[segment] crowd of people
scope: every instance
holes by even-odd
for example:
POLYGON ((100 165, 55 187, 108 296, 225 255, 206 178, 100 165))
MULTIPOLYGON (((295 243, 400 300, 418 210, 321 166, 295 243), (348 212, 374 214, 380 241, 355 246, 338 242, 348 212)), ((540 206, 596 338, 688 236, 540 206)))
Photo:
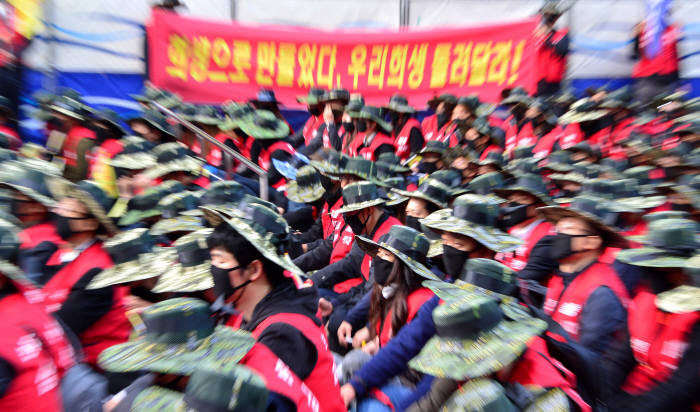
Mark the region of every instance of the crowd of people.
MULTIPOLYGON (((477 96, 438 95, 428 102, 429 115, 423 118, 404 96, 394 95, 382 108, 344 89, 311 89, 297 101, 307 106, 309 118, 298 132, 285 120, 273 90, 262 90, 249 102, 228 102, 220 106, 187 104, 166 90, 147 87, 133 98, 143 106, 139 115, 123 120, 112 111, 88 106, 76 91, 36 95, 36 117, 45 122, 46 146, 23 142, 9 121, 16 116, 9 101, 0 100, 0 312, 4 324, 0 342, 0 410, 81 411, 539 411, 690 411, 700 406, 700 101, 675 90, 641 100, 631 89, 590 89, 581 97, 561 88, 556 67, 540 80, 534 96, 521 87, 505 90, 499 102, 484 102, 477 96), (267 173, 265 180, 230 151, 238 153, 267 173)), ((567 36, 552 29, 560 11, 545 9, 544 46, 553 62, 568 52, 567 36)))

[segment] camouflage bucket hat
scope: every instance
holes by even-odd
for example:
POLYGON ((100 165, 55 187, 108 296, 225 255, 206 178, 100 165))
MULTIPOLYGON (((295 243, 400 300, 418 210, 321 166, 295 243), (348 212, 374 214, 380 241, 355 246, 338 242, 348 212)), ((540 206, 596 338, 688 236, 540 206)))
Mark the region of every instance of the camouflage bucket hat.
POLYGON ((138 228, 120 233, 104 243, 104 247, 112 259, 114 266, 106 269, 97 274, 88 285, 86 289, 98 289, 114 285, 119 285, 160 276, 171 266, 170 259, 162 259, 166 255, 173 255, 171 248, 158 250, 155 246, 155 239, 148 234, 148 228, 138 228))
POLYGON ((491 172, 476 177, 467 185, 466 190, 469 192, 488 197, 493 201, 497 203, 505 203, 504 199, 494 194, 495 189, 502 188, 505 184, 505 180, 502 174, 498 172, 491 172))
POLYGON ((155 146, 151 143, 139 137, 133 136, 129 136, 120 140, 123 144, 123 149, 113 158, 109 160, 109 165, 116 168, 135 170, 147 169, 156 166, 156 157, 151 151, 155 146))
POLYGON ((181 232, 193 232, 204 228, 204 226, 201 218, 196 216, 188 216, 182 215, 175 218, 169 219, 164 219, 157 222, 150 229, 149 233, 154 236, 158 236, 181 232))
POLYGON ((408 201, 409 198, 398 194, 394 189, 399 190, 406 190, 406 181, 404 177, 391 177, 383 180, 378 188, 380 195, 385 201, 385 205, 389 207, 396 206, 408 201))
POLYGON ((348 103, 351 97, 349 91, 343 88, 335 88, 331 90, 326 92, 325 92, 319 100, 322 103, 334 101, 339 101, 344 104, 348 103))
POLYGON ((316 169, 312 166, 303 166, 297 171, 296 180, 292 180, 287 183, 286 194, 288 199, 294 202, 301 203, 309 203, 314 202, 319 199, 324 195, 325 191, 322 184, 320 175, 316 169))
POLYGON ((401 165, 401 160, 395 153, 387 152, 379 155, 376 162, 377 167, 378 171, 378 175, 381 176, 382 172, 386 175, 391 174, 388 172, 399 173, 405 173, 410 171, 409 168, 401 165))
POLYGON ((222 207, 231 207, 242 201, 248 193, 248 190, 242 185, 234 181, 221 180, 212 183, 206 191, 204 191, 195 203, 188 201, 179 203, 175 202, 171 207, 175 211, 182 215, 191 216, 202 216, 202 211, 193 207, 199 206, 222 207))
POLYGON ((623 250, 618 253, 617 258, 621 262, 636 266, 663 268, 682 268, 686 266, 686 261, 695 255, 700 247, 700 228, 696 222, 688 219, 663 219, 649 223, 647 235, 632 236, 628 238, 646 246, 641 248, 623 250))
POLYGON ((377 187, 374 183, 366 182, 355 182, 357 183, 352 183, 345 187, 342 192, 343 200, 343 207, 339 209, 335 212, 336 214, 347 213, 379 205, 384 203, 384 200, 379 195, 377 187))
POLYGON ((452 169, 444 169, 442 170, 438 170, 430 174, 429 178, 438 180, 439 181, 450 188, 461 185, 462 177, 459 171, 452 169))
POLYGON ((5 188, 15 190, 24 195, 40 203, 49 208, 55 206, 56 202, 52 197, 47 183, 47 179, 55 174, 50 173, 51 169, 50 164, 46 162, 38 160, 26 160, 24 161, 15 161, 3 162, 2 167, 3 171, 0 174, 0 188, 5 188))
POLYGON ((359 247, 366 253, 372 257, 376 256, 379 249, 383 249, 389 252, 406 265, 412 271, 423 278, 435 280, 440 279, 428 269, 424 265, 426 261, 430 243, 427 237, 414 229, 404 226, 393 226, 388 233, 385 239, 375 242, 368 238, 360 236, 356 236, 356 240, 359 247))
POLYGON ((678 194, 688 200, 694 209, 700 210, 700 176, 694 176, 689 181, 684 184, 679 184, 668 186, 657 185, 656 189, 661 193, 665 195, 668 195, 672 193, 678 194))
POLYGON ((515 412, 519 410, 514 406, 506 395, 504 388, 496 380, 484 379, 474 379, 467 382, 458 389, 446 402, 441 410, 455 412, 515 412))
POLYGON ((185 298, 176 298, 157 303, 145 309, 141 316, 145 329, 143 333, 137 335, 133 340, 113 346, 103 351, 98 358, 98 365, 106 371, 120 373, 142 371, 146 371, 189 376, 198 367, 221 367, 236 364, 254 345, 255 339, 247 332, 224 326, 216 327, 208 303, 199 299, 185 298))
POLYGON ((266 201, 254 196, 246 194, 240 202, 234 205, 228 206, 200 206, 204 219, 208 222, 211 227, 216 227, 225 221, 225 218, 236 217, 245 218, 250 211, 250 207, 253 205, 263 206, 276 213, 278 213, 277 206, 273 203, 266 201))
POLYGON ((450 195, 450 188, 445 185, 437 179, 428 178, 422 183, 418 189, 414 191, 398 190, 393 190, 398 194, 405 197, 421 199, 431 203, 440 208, 447 208, 450 195))
POLYGON ((309 164, 314 167, 320 172, 327 176, 334 178, 339 171, 346 166, 350 157, 340 152, 333 150, 319 150, 316 155, 311 156, 309 164))
POLYGON ((296 98, 297 102, 302 103, 309 105, 315 105, 320 103, 320 99, 324 96, 325 92, 323 89, 317 88, 310 88, 307 95, 303 96, 299 96, 296 98))
POLYGON ((146 176, 152 179, 158 178, 173 172, 181 171, 189 173, 198 173, 203 165, 203 162, 188 155, 187 149, 178 143, 165 143, 157 146, 152 150, 156 158, 156 165, 145 172, 146 176))
POLYGON ((569 207, 553 206, 547 206, 538 208, 537 210, 543 218, 555 224, 562 218, 575 218, 583 220, 595 231, 602 237, 605 246, 614 247, 626 248, 628 244, 627 240, 615 229, 607 223, 614 212, 610 202, 603 198, 587 195, 580 195, 573 198, 569 207))
POLYGON ((642 217, 647 223, 651 223, 658 220, 669 219, 689 219, 690 215, 684 211, 675 211, 672 210, 668 211, 660 211, 647 214, 642 217))
POLYGON ((519 239, 511 236, 496 228, 500 211, 499 203, 486 196, 471 194, 458 196, 453 202, 452 209, 444 209, 434 212, 419 222, 425 226, 433 230, 440 232, 444 231, 461 235, 471 238, 492 250, 498 252, 508 252, 517 249, 523 242, 519 239))
POLYGON ((484 166, 489 165, 493 166, 500 170, 502 170, 506 162, 506 160, 503 153, 496 151, 490 151, 487 155, 483 160, 479 159, 474 159, 472 162, 480 166, 484 166))
POLYGON ((417 371, 438 377, 464 380, 486 376, 507 366, 516 360, 525 351, 530 340, 547 329, 546 321, 534 318, 520 319, 516 321, 506 320, 503 310, 494 299, 478 294, 469 294, 455 300, 449 301, 437 307, 432 314, 437 334, 427 342, 419 354, 409 362, 409 366, 417 371))
POLYGON ((638 184, 635 179, 621 179, 612 182, 613 192, 613 205, 615 209, 621 212, 625 212, 640 213, 650 209, 656 208, 666 202, 665 196, 656 196, 642 195, 638 184))
POLYGON ((202 208, 209 222, 225 222, 248 241, 265 257, 285 270, 285 275, 293 280, 297 288, 301 288, 306 277, 305 273, 293 263, 286 250, 289 233, 289 228, 286 221, 275 211, 266 206, 256 203, 242 204, 239 207, 237 215, 227 216, 208 208, 202 208))
POLYGON ((214 230, 210 228, 206 228, 188 234, 175 241, 172 247, 164 250, 159 258, 167 264, 168 269, 162 273, 152 291, 156 293, 175 292, 180 293, 195 292, 210 289, 214 286, 210 271, 211 264, 207 238, 214 230))
POLYGON ((162 212, 158 208, 158 204, 164 194, 163 192, 156 187, 148 189, 143 193, 129 199, 127 212, 119 218, 118 225, 121 226, 129 226, 151 217, 160 216, 162 212))
POLYGON ((211 126, 217 126, 223 122, 216 107, 208 105, 200 105, 195 107, 195 113, 190 117, 190 121, 211 126))
POLYGON ((151 228, 158 230, 172 226, 176 226, 180 222, 187 222, 182 220, 183 217, 196 217, 201 215, 197 213, 197 208, 201 200, 192 192, 183 191, 176 193, 171 193, 159 200, 157 207, 160 211, 162 219, 154 224, 151 228))
POLYGON ((178 96, 166 90, 159 89, 145 85, 140 94, 130 94, 129 96, 133 99, 139 102, 147 103, 154 101, 168 108, 176 107, 181 101, 178 96))
POLYGON ((117 199, 109 197, 107 193, 96 183, 92 181, 84 180, 77 183, 72 183, 60 177, 50 177, 47 183, 49 188, 55 199, 62 199, 66 197, 77 199, 83 203, 89 211, 111 235, 118 233, 118 229, 108 214, 117 199))
POLYGON ((241 130, 254 139, 261 140, 282 139, 289 135, 290 130, 288 124, 276 117, 275 114, 267 110, 257 110, 245 121, 240 123, 241 130))
POLYGON ((372 106, 365 105, 360 111, 360 118, 368 120, 373 121, 382 129, 389 134, 393 129, 390 123, 386 122, 383 118, 382 111, 380 108, 372 106))
POLYGON ((168 121, 166 117, 158 111, 149 109, 144 111, 140 114, 132 118, 127 120, 127 122, 130 126, 136 121, 142 121, 146 123, 151 127, 156 129, 165 134, 170 136, 175 137, 175 131, 168 121))
POLYGON ((400 113, 414 113, 415 109, 409 105, 406 97, 398 94, 394 94, 390 99, 388 105, 384 106, 385 109, 400 113))
POLYGON ((222 109, 226 115, 224 120, 219 126, 220 130, 227 131, 237 129, 241 129, 243 124, 247 124, 254 114, 255 110, 253 106, 249 104, 244 104, 233 102, 227 102, 222 105, 222 109))
POLYGON ((507 199, 509 195, 516 193, 525 193, 535 197, 540 202, 546 205, 553 202, 547 193, 548 191, 546 186, 540 176, 532 174, 522 174, 513 185, 505 188, 494 188, 493 192, 497 195, 505 199, 507 199))
POLYGON ((375 163, 362 157, 358 156, 347 159, 344 166, 339 167, 337 170, 333 171, 329 170, 324 173, 328 175, 340 177, 344 175, 350 175, 366 181, 373 182, 377 182, 377 167, 375 163))
POLYGON ((441 141, 437 140, 430 140, 425 143, 425 147, 419 152, 420 154, 431 153, 436 153, 440 155, 444 154, 448 147, 446 142, 441 141))
POLYGON ((139 393, 135 399, 132 408, 137 411, 144 412, 175 411, 173 412, 202 411, 262 412, 266 410, 269 393, 264 380, 254 371, 242 365, 233 365, 222 368, 205 368, 197 367, 191 375, 184 393, 179 392, 157 386, 148 387, 139 393))
POLYGON ((506 98, 501 101, 501 105, 522 104, 529 105, 531 99, 528 95, 525 89, 521 87, 515 87, 506 98))
POLYGON ((549 170, 560 173, 565 173, 569 172, 573 170, 572 164, 573 162, 571 158, 569 153, 565 151, 559 151, 551 153, 540 165, 541 169, 549 170))

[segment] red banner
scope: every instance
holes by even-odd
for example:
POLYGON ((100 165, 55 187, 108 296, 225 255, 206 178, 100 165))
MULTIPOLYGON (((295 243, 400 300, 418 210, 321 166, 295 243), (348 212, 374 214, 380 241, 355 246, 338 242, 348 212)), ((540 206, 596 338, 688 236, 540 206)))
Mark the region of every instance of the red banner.
POLYGON ((243 101, 254 97, 260 87, 272 88, 280 101, 287 105, 296 105, 296 96, 306 94, 310 87, 330 88, 343 87, 354 93, 361 93, 368 104, 384 105, 394 93, 402 93, 416 108, 422 108, 431 97, 443 93, 451 93, 457 96, 478 93, 484 101, 497 101, 501 90, 519 85, 530 91, 534 88, 536 61, 532 33, 538 22, 534 19, 505 24, 455 29, 415 30, 392 32, 326 31, 286 27, 251 26, 234 23, 219 23, 183 17, 163 11, 155 11, 148 30, 150 80, 157 86, 179 94, 187 101, 217 103, 227 100, 243 101))

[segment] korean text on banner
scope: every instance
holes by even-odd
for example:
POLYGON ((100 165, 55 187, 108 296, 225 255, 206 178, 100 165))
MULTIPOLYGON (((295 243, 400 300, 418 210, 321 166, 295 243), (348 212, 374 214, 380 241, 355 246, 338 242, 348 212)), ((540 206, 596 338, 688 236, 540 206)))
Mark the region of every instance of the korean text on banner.
POLYGON ((310 87, 330 88, 343 87, 354 93, 362 93, 369 104, 384 104, 393 93, 403 93, 414 106, 421 107, 433 96, 443 93, 462 95, 478 93, 483 100, 497 101, 503 89, 521 85, 531 92, 535 83, 535 54, 532 34, 538 22, 534 19, 505 24, 465 28, 390 32, 326 31, 287 27, 248 26, 235 23, 218 23, 183 17, 163 11, 154 11, 148 30, 150 79, 155 85, 180 94, 186 101, 215 103, 227 100, 243 100, 253 97, 260 87, 273 88, 281 101, 289 106, 295 104, 295 96, 305 94, 310 87))

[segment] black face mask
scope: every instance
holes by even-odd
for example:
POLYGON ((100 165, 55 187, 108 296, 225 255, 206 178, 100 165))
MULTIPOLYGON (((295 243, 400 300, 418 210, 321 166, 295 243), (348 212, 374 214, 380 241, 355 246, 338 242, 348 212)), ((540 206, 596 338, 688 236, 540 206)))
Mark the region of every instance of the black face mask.
POLYGON ((344 131, 350 134, 353 133, 355 127, 353 123, 351 122, 343 122, 342 124, 344 131))
POLYGON ((469 257, 469 252, 460 250, 450 246, 443 245, 443 257, 442 257, 444 264, 446 273, 456 278, 460 274, 463 267, 465 263, 469 257))
POLYGON ((231 297, 235 292, 251 283, 251 280, 247 280, 240 285, 235 287, 231 285, 229 274, 233 271, 242 268, 239 266, 229 269, 224 269, 211 265, 210 270, 214 283, 214 293, 216 297, 223 296, 224 300, 225 300, 231 297))
POLYGON ((392 124, 392 125, 396 126, 399 122, 400 115, 396 112, 390 112, 390 120, 392 124))
POLYGON ((328 177, 324 175, 320 175, 320 179, 322 187, 323 187, 326 192, 332 191, 334 187, 332 180, 328 177))
POLYGON ((418 172, 421 173, 430 174, 438 170, 436 162, 421 162, 418 167, 418 172))
POLYGON ((310 115, 315 116, 317 117, 321 115, 322 111, 319 107, 310 107, 308 111, 309 111, 310 115))
POLYGON ((374 279, 377 284, 381 286, 386 286, 388 282, 390 276, 393 269, 394 263, 383 259, 377 256, 372 259, 372 266, 374 273, 374 279))
POLYGON ((559 261, 582 251, 574 251, 572 248, 572 239, 576 237, 585 237, 589 235, 572 235, 560 233, 552 236, 551 254, 551 258, 557 261, 559 261))
POLYGON ((366 223, 369 219, 369 215, 363 223, 359 216, 359 213, 353 215, 345 215, 345 221, 352 230, 355 235, 361 235, 365 228, 366 223))
POLYGON ((362 121, 364 120, 359 120, 357 124, 357 130, 359 133, 363 133, 366 132, 367 128, 366 122, 362 121))
POLYGON ((55 226, 56 227, 56 231, 59 237, 64 240, 68 240, 75 232, 71 229, 70 222, 71 219, 57 214, 53 214, 52 219, 55 226))
POLYGON ((420 224, 419 220, 420 218, 413 216, 409 216, 407 215, 405 219, 406 220, 405 225, 416 230, 420 232, 422 232, 421 224, 420 224))
POLYGON ((336 124, 340 124, 342 120, 343 115, 343 111, 341 110, 332 110, 334 121, 336 124))
POLYGON ((521 204, 516 202, 509 202, 507 207, 502 208, 501 213, 501 227, 505 229, 509 229, 524 221, 528 219, 527 212, 528 205, 521 204))
POLYGON ((671 166, 669 167, 663 167, 663 169, 666 179, 670 180, 674 180, 679 176, 681 175, 683 170, 682 167, 676 166, 671 166))
POLYGON ((11 214, 17 217, 26 216, 32 214, 30 213, 25 213, 20 211, 20 209, 21 205, 33 203, 35 202, 28 200, 24 200, 12 199, 10 202, 10 208, 11 214))

